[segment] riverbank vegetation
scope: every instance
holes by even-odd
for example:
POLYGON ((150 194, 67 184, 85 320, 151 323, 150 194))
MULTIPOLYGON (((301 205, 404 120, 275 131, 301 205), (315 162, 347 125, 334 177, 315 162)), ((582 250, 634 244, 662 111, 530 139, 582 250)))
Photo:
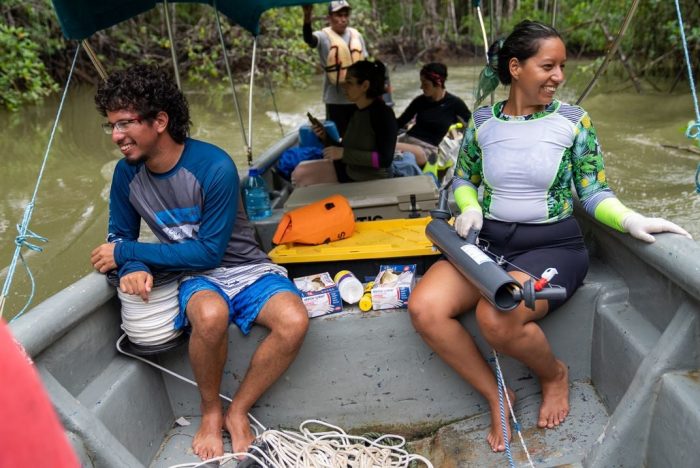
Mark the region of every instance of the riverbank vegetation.
MULTIPOLYGON (((483 40, 476 13, 471 1, 441 0, 350 0, 353 8, 351 23, 364 34, 372 55, 390 63, 411 63, 417 61, 483 59, 483 40)), ((0 10, 0 106, 14 111, 57 91, 66 78, 76 42, 64 40, 50 0, 2 0, 0 10)), ((620 27, 632 0, 486 0, 480 2, 489 40, 507 33, 517 21, 528 18, 555 24, 566 39, 570 56, 602 57, 620 27)), ((671 80, 675 85, 687 79, 674 2, 658 0, 647 0, 640 3, 618 57, 626 66, 617 68, 622 78, 645 83, 660 91, 658 82, 671 80)), ((300 7, 272 9, 263 15, 258 46, 258 67, 271 82, 301 86, 317 69, 316 52, 308 48, 301 39, 302 12, 300 7)), ((204 84, 225 86, 226 78, 215 16, 206 4, 169 4, 181 74, 192 85, 204 84)), ((171 57, 163 7, 159 6, 153 10, 94 35, 88 40, 108 70, 140 61, 170 66, 171 57)), ((248 32, 224 20, 222 24, 229 61, 235 76, 244 82, 250 69, 252 37, 248 32)), ((700 57, 700 6, 696 0, 680 0, 691 57, 700 57)), ((95 84, 99 78, 85 54, 81 54, 75 74, 78 80, 95 84)), ((320 28, 325 25, 326 5, 315 5, 314 27, 320 28)), ((697 59, 693 65, 696 78, 700 65, 697 59)))

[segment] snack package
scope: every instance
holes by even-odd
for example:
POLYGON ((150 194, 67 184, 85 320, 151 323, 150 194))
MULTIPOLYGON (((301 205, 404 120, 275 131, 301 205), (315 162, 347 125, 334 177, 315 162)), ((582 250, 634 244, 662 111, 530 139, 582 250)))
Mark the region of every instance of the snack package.
POLYGON ((416 264, 411 265, 382 265, 371 290, 372 308, 375 310, 395 308, 406 308, 410 293, 415 286, 415 276, 416 264))
POLYGON ((293 279, 294 283, 302 294, 302 300, 307 309, 308 315, 311 318, 342 311, 342 300, 337 286, 327 271, 323 273, 301 277, 293 279))

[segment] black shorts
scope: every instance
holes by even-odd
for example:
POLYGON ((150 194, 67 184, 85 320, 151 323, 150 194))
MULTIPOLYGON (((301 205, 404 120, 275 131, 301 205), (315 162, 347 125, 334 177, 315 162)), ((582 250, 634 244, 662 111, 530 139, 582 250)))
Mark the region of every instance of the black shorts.
MULTIPOLYGON (((490 220, 485 220, 479 236, 480 245, 487 248, 490 253, 503 258, 511 263, 504 266, 507 271, 524 271, 538 278, 549 268, 557 268, 558 274, 551 280, 551 284, 566 287, 567 299, 580 287, 588 270, 589 258, 578 223, 572 216, 559 222, 548 224, 533 224, 509 223, 490 220)), ((549 312, 562 305, 566 300, 549 300, 549 312)))

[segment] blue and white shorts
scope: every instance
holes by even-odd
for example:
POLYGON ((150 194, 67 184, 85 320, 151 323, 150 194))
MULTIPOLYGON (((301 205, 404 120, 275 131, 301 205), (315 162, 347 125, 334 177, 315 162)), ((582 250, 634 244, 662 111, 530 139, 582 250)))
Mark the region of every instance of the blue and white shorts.
POLYGON ((181 329, 189 326, 189 321, 186 314, 186 308, 189 301, 194 294, 200 291, 209 290, 216 292, 225 300, 229 308, 229 323, 235 323, 243 334, 247 335, 262 308, 271 297, 280 292, 290 292, 301 296, 295 285, 287 277, 286 268, 270 263, 263 263, 233 267, 221 267, 185 277, 182 281, 179 288, 179 298, 180 310, 174 324, 175 329, 181 329))

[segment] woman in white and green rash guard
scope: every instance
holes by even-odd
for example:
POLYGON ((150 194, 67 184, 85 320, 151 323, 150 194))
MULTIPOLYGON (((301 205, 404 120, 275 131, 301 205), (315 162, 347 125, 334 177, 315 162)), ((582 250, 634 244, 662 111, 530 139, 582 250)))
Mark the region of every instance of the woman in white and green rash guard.
MULTIPOLYGON (((691 237, 686 231, 673 223, 659 218, 648 218, 625 207, 607 185, 602 155, 595 130, 588 115, 582 108, 558 101, 554 97, 558 87, 564 80, 566 48, 558 32, 547 25, 523 20, 502 44, 498 54, 498 73, 501 84, 510 85, 508 100, 474 111, 463 141, 453 181, 454 196, 461 212, 455 222, 456 232, 464 238, 471 229, 478 230, 480 242, 487 243, 490 252, 507 260, 507 272, 520 283, 537 276, 550 267, 559 271, 551 283, 565 287, 569 298, 582 283, 588 268, 588 256, 577 221, 573 217, 572 181, 584 209, 600 222, 647 242, 654 242, 653 233, 668 231, 691 237), (483 202, 477 200, 477 187, 483 183, 483 202)), ((486 398, 490 406, 492 422, 487 441, 494 452, 506 449, 500 423, 497 381, 470 335, 457 320, 457 316, 474 309, 481 334, 494 349, 519 360, 529 367, 540 380, 543 398, 538 419, 539 428, 552 428, 564 422, 569 410, 567 365, 555 357, 545 336, 536 321, 559 307, 564 300, 536 300, 534 311, 522 304, 507 313, 500 312, 448 261, 440 260, 430 268, 411 295, 408 306, 414 327, 430 347, 463 378, 486 398)), ((508 388, 511 399, 516 395, 508 388)))

